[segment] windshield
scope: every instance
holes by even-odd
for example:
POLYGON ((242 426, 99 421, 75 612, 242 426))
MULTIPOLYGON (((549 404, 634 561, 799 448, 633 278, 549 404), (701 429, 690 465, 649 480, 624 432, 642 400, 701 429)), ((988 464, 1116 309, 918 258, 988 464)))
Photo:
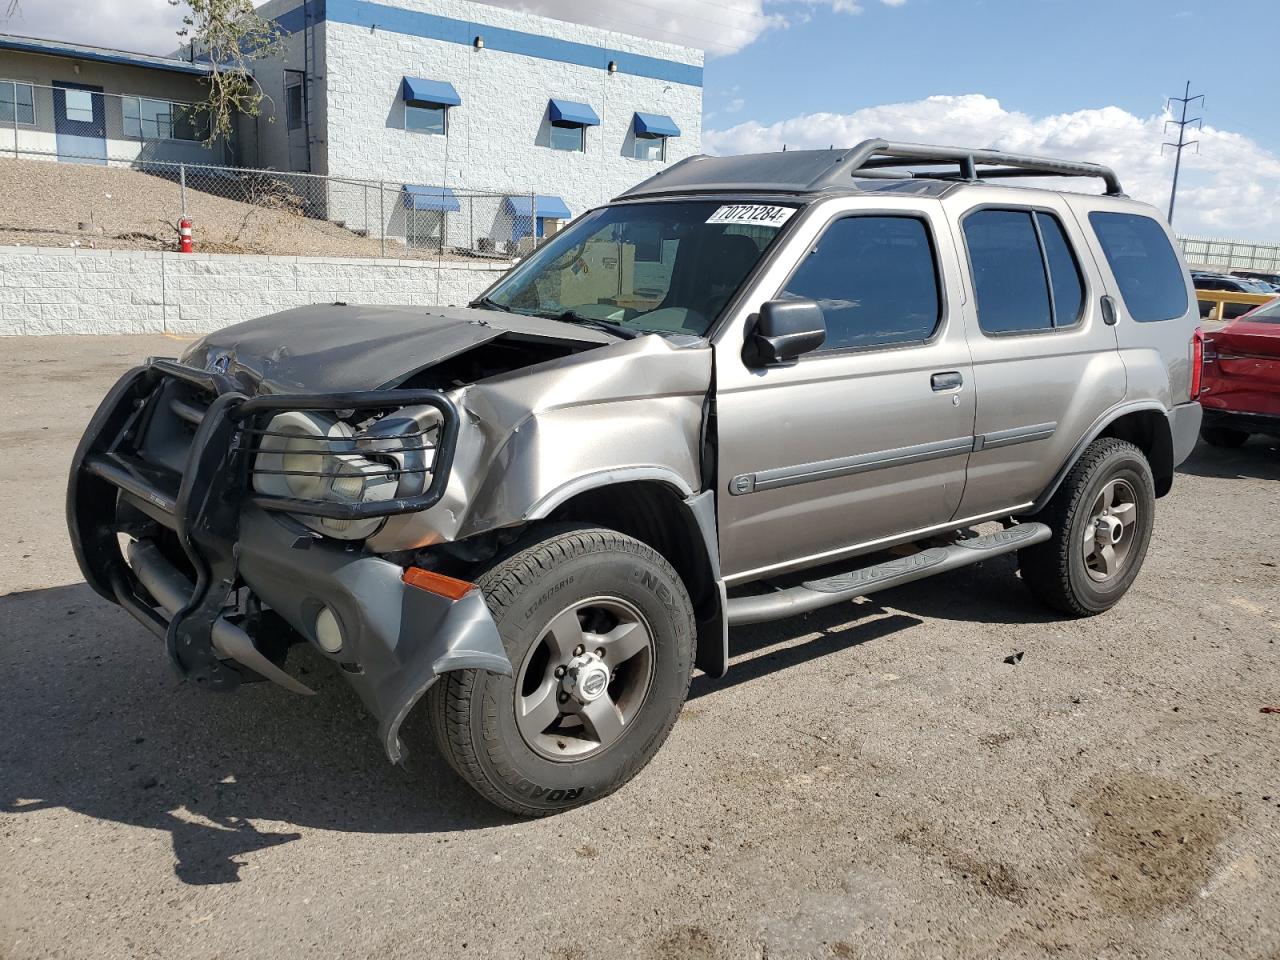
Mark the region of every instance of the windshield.
POLYGON ((549 241, 502 281, 477 305, 580 322, 616 325, 628 333, 680 333, 704 335, 797 208, 790 205, 682 201, 611 206, 588 214, 549 241))

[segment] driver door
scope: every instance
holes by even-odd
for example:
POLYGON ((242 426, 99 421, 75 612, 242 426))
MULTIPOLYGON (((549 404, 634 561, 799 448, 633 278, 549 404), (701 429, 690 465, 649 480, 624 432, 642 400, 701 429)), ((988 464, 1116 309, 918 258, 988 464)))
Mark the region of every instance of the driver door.
POLYGON ((950 521, 960 504, 973 437, 975 398, 954 252, 938 240, 949 234, 937 202, 913 197, 910 205, 868 208, 866 200, 837 200, 809 213, 717 339, 718 520, 722 570, 729 584, 834 559, 950 521), (789 297, 814 299, 823 307, 829 334, 825 345, 788 366, 760 366, 744 356, 744 345, 762 301, 789 297))

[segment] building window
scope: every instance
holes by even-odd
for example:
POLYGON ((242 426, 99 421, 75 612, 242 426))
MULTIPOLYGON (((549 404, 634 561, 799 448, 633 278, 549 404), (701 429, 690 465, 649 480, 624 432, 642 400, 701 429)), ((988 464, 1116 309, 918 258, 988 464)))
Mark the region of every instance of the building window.
POLYGON ((287 129, 291 131, 302 129, 305 123, 304 108, 304 96, 303 81, 301 75, 291 72, 286 83, 285 96, 285 108, 287 129))
POLYGON ((90 123, 94 122, 93 95, 90 91, 74 89, 66 89, 64 93, 64 112, 66 120, 73 122, 90 123))
POLYGON ((422 105, 405 103, 405 129, 409 131, 442 135, 446 135, 447 125, 447 107, 440 105, 422 105))
POLYGON ((636 134, 634 138, 634 158, 640 160, 665 161, 667 137, 663 136, 636 134))
POLYGON ((565 121, 552 121, 550 129, 550 145, 553 149, 565 151, 585 152, 585 126, 565 121))
MULTIPOLYGON (((146 140, 155 139, 198 141, 206 139, 208 134, 207 118, 199 115, 199 108, 195 105, 138 97, 123 97, 122 102, 124 134, 129 137, 146 140)), ((71 118, 70 99, 68 95, 68 117, 71 118)))
POLYGON ((0 81, 0 122, 27 124, 35 124, 33 85, 11 81, 0 81))

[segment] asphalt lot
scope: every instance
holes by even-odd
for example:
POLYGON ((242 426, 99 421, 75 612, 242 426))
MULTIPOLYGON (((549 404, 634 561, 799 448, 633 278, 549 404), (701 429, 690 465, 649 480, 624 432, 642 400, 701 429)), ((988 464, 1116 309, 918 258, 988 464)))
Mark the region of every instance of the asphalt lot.
POLYGON ((1256 440, 1238 452, 1199 448, 1159 507, 1155 542, 1136 587, 1111 614, 1077 623, 1054 619, 1024 593, 1007 558, 792 621, 735 631, 731 674, 717 683, 700 678, 668 744, 637 781, 605 801, 555 818, 520 822, 494 811, 456 781, 419 731, 408 731, 414 759, 408 770, 388 765, 354 693, 316 657, 290 655, 323 695, 305 700, 263 683, 221 698, 177 684, 150 634, 83 586, 66 539, 62 512, 66 467, 84 424, 109 384, 138 357, 177 354, 182 344, 160 338, 0 339, 0 510, 6 529, 0 555, 0 957, 514 957, 585 958, 1181 957, 1280 959, 1280 716, 1259 711, 1280 701, 1280 450, 1256 440))

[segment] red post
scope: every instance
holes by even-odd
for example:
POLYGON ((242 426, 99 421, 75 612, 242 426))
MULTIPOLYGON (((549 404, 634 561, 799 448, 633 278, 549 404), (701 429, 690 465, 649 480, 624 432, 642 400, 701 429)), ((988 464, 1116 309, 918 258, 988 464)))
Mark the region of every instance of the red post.
POLYGON ((192 223, 189 217, 183 217, 178 221, 180 245, 179 249, 181 253, 193 253, 192 228, 192 223))

